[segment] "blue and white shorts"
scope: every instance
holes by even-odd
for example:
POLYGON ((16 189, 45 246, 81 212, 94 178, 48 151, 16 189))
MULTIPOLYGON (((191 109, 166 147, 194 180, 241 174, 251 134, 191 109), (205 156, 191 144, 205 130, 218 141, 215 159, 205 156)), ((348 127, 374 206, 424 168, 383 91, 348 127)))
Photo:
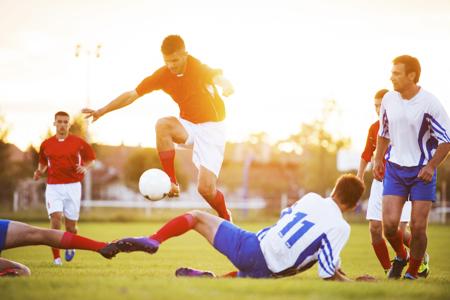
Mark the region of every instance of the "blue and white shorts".
POLYGON ((402 196, 408 198, 409 195, 409 201, 422 200, 436 201, 436 182, 437 172, 434 173, 432 181, 427 183, 417 177, 418 174, 423 166, 408 167, 404 167, 391 162, 387 161, 385 175, 383 182, 383 195, 391 195, 402 196))
POLYGON ((268 278, 273 277, 273 273, 268 268, 255 233, 250 232, 243 230, 227 221, 223 221, 219 226, 214 239, 214 247, 228 258, 239 271, 237 277, 264 278, 268 278))

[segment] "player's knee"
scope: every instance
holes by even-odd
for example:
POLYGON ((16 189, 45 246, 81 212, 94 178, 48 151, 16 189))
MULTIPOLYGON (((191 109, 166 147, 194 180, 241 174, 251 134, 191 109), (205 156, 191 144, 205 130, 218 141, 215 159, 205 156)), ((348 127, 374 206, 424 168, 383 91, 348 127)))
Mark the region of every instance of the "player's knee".
POLYGON ((410 224, 410 228, 412 236, 413 235, 422 235, 426 234, 426 232, 427 224, 423 222, 412 221, 410 224))
POLYGON ((384 235, 388 238, 394 237, 397 233, 398 229, 398 227, 393 225, 387 224, 383 224, 383 231, 384 235))
POLYGON ((61 214, 57 213, 55 213, 50 216, 50 220, 52 227, 52 228, 56 229, 60 229, 61 225, 62 218, 61 214))
POLYGON ((380 224, 373 224, 371 223, 369 228, 372 239, 375 238, 381 239, 382 238, 382 234, 383 230, 382 229, 382 225, 380 224))
POLYGON ((173 120, 169 117, 165 117, 165 118, 158 119, 158 120, 155 126, 156 132, 159 135, 164 135, 169 133, 172 126, 172 124, 173 120))

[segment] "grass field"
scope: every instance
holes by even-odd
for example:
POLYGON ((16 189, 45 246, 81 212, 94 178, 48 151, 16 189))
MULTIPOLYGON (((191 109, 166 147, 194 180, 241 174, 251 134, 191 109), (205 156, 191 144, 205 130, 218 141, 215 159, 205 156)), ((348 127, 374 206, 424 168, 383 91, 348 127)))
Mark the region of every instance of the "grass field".
MULTIPOLYGON (((31 278, 0 278, 0 300, 27 299, 109 299, 199 299, 220 300, 243 299, 365 299, 450 299, 450 227, 433 225, 429 229, 429 252, 431 256, 431 276, 427 279, 414 282, 404 281, 387 281, 371 248, 366 224, 354 224, 349 242, 342 253, 343 269, 351 278, 366 273, 373 275, 379 280, 373 283, 354 282, 350 283, 326 282, 318 278, 316 266, 306 272, 290 278, 257 280, 251 279, 201 279, 175 278, 174 271, 182 265, 211 270, 218 274, 234 270, 225 257, 218 253, 201 237, 193 232, 166 242, 154 256, 142 253, 121 254, 110 262, 94 252, 79 251, 73 261, 57 268, 51 264, 51 253, 48 247, 39 246, 6 250, 2 253, 3 257, 24 263, 32 269, 31 278)), ((100 240, 110 240, 125 236, 142 235, 152 233, 162 223, 81 223, 79 233, 100 240)), ((258 230, 269 223, 244 223, 239 225, 248 230, 258 230)), ((47 227, 45 223, 35 223, 35 225, 47 227)))

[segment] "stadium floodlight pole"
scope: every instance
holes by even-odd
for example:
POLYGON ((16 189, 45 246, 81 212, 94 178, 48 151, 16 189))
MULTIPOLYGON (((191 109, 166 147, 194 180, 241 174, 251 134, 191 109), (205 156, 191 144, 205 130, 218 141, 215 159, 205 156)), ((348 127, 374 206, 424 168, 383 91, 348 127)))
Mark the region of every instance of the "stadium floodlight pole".
MULTIPOLYGON (((84 52, 86 59, 86 107, 90 107, 91 80, 91 54, 95 53, 95 58, 100 58, 100 51, 102 47, 102 44, 97 44, 94 51, 88 48, 84 52)), ((88 169, 85 175, 84 180, 84 200, 92 200, 92 180, 91 171, 92 170, 88 169)), ((81 44, 77 44, 75 48, 75 57, 79 58, 83 52, 83 48, 81 44)), ((86 129, 85 136, 86 142, 90 143, 89 124, 88 119, 86 119, 86 129)))

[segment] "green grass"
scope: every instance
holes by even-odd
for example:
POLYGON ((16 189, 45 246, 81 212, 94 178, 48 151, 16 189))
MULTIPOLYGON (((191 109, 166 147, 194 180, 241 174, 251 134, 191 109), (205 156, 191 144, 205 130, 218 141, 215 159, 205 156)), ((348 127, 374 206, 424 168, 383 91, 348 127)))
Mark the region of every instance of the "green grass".
MULTIPOLYGON (((74 261, 55 268, 51 263, 51 253, 49 248, 41 246, 12 249, 3 252, 1 256, 26 264, 32 271, 32 276, 28 278, 0 278, 0 299, 65 299, 89 300, 94 299, 205 299, 216 300, 247 299, 365 299, 450 299, 450 261, 448 257, 450 246, 450 227, 433 225, 429 229, 429 252, 431 256, 431 276, 427 279, 414 282, 404 281, 388 281, 384 279, 384 274, 370 246, 367 224, 354 224, 349 242, 342 253, 342 268, 351 278, 368 273, 380 280, 374 283, 354 282, 350 283, 327 282, 318 278, 316 266, 306 272, 290 278, 257 280, 253 279, 201 279, 175 278, 174 271, 182 265, 211 270, 218 274, 233 270, 233 267, 224 256, 217 252, 200 236, 194 232, 168 241, 161 247, 158 253, 152 256, 142 253, 122 254, 110 261, 104 259, 96 253, 85 251, 78 251, 74 261)), ((101 240, 110 240, 125 236, 142 235, 151 233, 159 227, 162 223, 80 223, 80 234, 101 240)), ((239 225, 248 230, 258 230, 269 223, 244 223, 239 225)), ((35 225, 46 227, 45 223, 36 223, 35 225)))

